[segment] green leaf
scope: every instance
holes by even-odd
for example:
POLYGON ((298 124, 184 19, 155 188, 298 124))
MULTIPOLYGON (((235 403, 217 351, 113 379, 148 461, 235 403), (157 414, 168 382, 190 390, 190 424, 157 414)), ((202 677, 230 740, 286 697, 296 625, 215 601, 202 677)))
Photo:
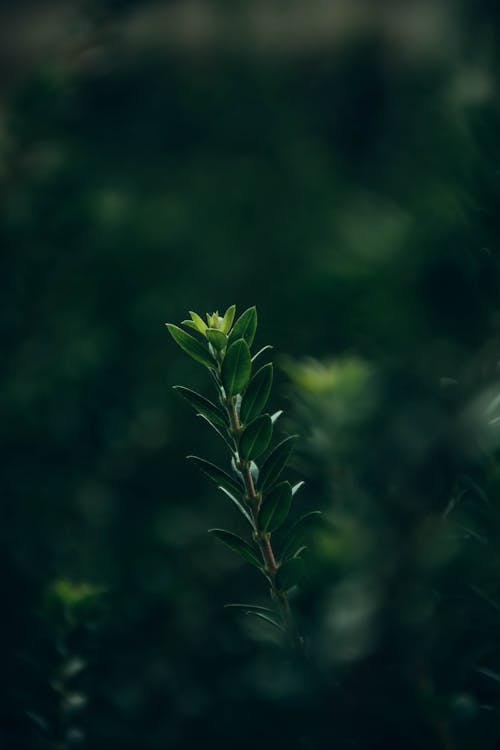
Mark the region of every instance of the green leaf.
POLYGON ((283 626, 277 620, 263 612, 255 610, 249 610, 245 613, 248 615, 251 615, 267 622, 282 632, 286 632, 283 626))
POLYGON ((262 489, 273 485, 280 476, 288 461, 292 451, 294 442, 298 436, 294 435, 286 438, 277 445, 269 455, 260 470, 260 478, 259 482, 262 489))
POLYGON ((267 345, 263 347, 256 353, 252 356, 252 362, 253 362, 266 351, 268 350, 272 350, 274 348, 270 345, 267 345))
POLYGON ((292 499, 292 489, 290 483, 286 481, 277 485, 264 499, 262 507, 259 516, 262 530, 266 532, 272 532, 279 528, 284 522, 288 516, 291 507, 292 499))
POLYGON ((248 611, 258 611, 271 614, 271 615, 275 613, 272 609, 258 605, 249 604, 233 603, 224 605, 224 608, 237 608, 242 609, 248 611))
POLYGON ((235 495, 242 493, 242 487, 235 482, 227 473, 215 465, 197 456, 188 456, 187 458, 197 466, 202 471, 218 486, 222 487, 235 495))
POLYGON ((232 452, 234 449, 232 442, 229 436, 221 429, 203 414, 200 413, 196 415, 209 424, 210 427, 218 434, 232 452))
POLYGON ((249 424, 245 429, 240 439, 239 448, 240 457, 244 460, 248 460, 255 459, 266 450, 270 442, 272 435, 272 421, 268 414, 259 417, 249 424))
POLYGON ((245 340, 249 347, 252 345, 257 326, 257 313, 255 307, 252 307, 243 312, 236 322, 229 336, 229 344, 241 338, 245 340))
POLYGON ((273 379, 273 364, 268 364, 261 367, 251 380, 245 393, 242 399, 240 410, 240 420, 245 424, 249 423, 259 415, 266 404, 270 393, 273 379))
POLYGON ((300 546, 305 534, 318 522, 321 516, 321 511, 312 511, 300 517, 291 527, 288 532, 279 557, 284 560, 293 555, 297 547, 300 546))
POLYGON ((255 486, 257 485, 258 481, 259 473, 259 469, 256 463, 252 460, 250 463, 249 468, 251 476, 255 486))
POLYGON ((185 320, 180 323, 185 326, 195 330, 197 332, 199 332, 199 330, 195 323, 191 320, 185 320))
POLYGON ((206 330, 207 330, 207 326, 201 317, 196 313, 192 311, 189 311, 191 317, 193 322, 197 329, 200 333, 205 334, 206 330))
POLYGON ((278 570, 276 576, 276 585, 280 591, 287 591, 300 582, 304 574, 304 564, 302 558, 296 557, 286 561, 278 570))
POLYGON ((197 413, 201 414, 220 427, 227 428, 227 424, 223 414, 217 406, 201 395, 183 386, 174 386, 173 389, 194 408, 197 413))
POLYGON ((241 501, 234 495, 222 486, 219 486, 219 489, 230 498, 240 512, 246 519, 255 531, 255 526, 253 520, 245 507, 241 501))
POLYGON ((500 683, 500 675, 496 672, 495 671, 488 668, 487 668, 480 667, 475 669, 476 672, 484 675, 488 677, 498 683, 500 683))
POLYGON ((211 369, 216 369, 217 365, 205 347, 197 340, 175 325, 167 323, 166 325, 173 339, 187 354, 200 363, 211 369))
POLYGON ((208 340, 217 351, 221 351, 225 348, 227 343, 227 339, 226 334, 222 331, 218 329, 212 328, 207 328, 206 332, 206 336, 208 340))
POLYGON ((222 382, 228 397, 232 397, 243 390, 247 384, 251 373, 251 365, 249 347, 243 339, 239 339, 230 345, 227 350, 222 364, 221 375, 222 382))
POLYGON ((230 330, 233 323, 236 309, 236 307, 233 303, 226 311, 223 318, 221 325, 221 329, 224 333, 228 334, 230 330))
POLYGON ((292 497, 296 494, 305 483, 304 481, 299 481, 299 482, 292 486, 292 497))
POLYGON ((283 410, 279 410, 271 415, 271 419, 273 424, 273 426, 283 413, 283 410))
POLYGON ((262 568, 262 563, 254 549, 245 540, 229 531, 221 529, 210 529, 208 532, 212 534, 233 551, 240 555, 242 557, 248 562, 260 569, 262 568))

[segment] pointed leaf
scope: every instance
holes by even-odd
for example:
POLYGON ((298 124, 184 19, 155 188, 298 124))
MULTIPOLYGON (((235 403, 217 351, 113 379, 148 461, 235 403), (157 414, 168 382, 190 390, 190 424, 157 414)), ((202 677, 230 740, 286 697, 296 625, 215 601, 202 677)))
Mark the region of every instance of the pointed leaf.
POLYGON ((195 409, 197 413, 201 414, 220 427, 226 428, 227 424, 222 411, 213 403, 201 395, 183 386, 174 386, 173 389, 195 409))
POLYGON ((267 364, 258 370, 250 382, 246 391, 242 399, 240 410, 240 420, 245 424, 249 423, 259 415, 266 404, 270 393, 273 379, 273 364, 267 364))
POLYGON ((197 456, 188 456, 187 458, 192 462, 211 479, 215 484, 224 488, 236 496, 241 493, 242 489, 227 473, 215 465, 197 456))
POLYGON ((269 495, 265 496, 259 516, 260 524, 263 531, 268 532, 272 532, 279 528, 284 522, 288 516, 292 501, 292 491, 290 483, 286 481, 275 486, 269 495))
POLYGON ((243 338, 247 343, 249 347, 252 345, 256 330, 257 324, 257 313, 255 307, 251 307, 244 312, 237 320, 229 336, 229 343, 232 343, 238 339, 243 338))
POLYGON ((295 435, 286 438, 277 445, 269 455, 260 470, 260 478, 259 482, 262 489, 273 485, 279 477, 286 465, 292 452, 294 441, 299 437, 295 435))
POLYGON ((291 527, 288 532, 281 551, 280 558, 284 560, 293 555, 296 548, 300 546, 305 534, 317 523, 322 515, 320 511, 312 511, 300 517, 291 527))
POLYGON ((273 424, 273 426, 283 413, 283 410, 279 410, 271 415, 271 419, 273 424))
POLYGON ((200 413, 196 415, 204 421, 208 423, 211 428, 218 434, 228 447, 231 451, 235 449, 230 438, 227 434, 203 414, 200 413))
POLYGON ((201 317, 196 313, 192 311, 189 311, 191 317, 193 322, 197 329, 200 333, 205 334, 206 330, 207 330, 207 326, 201 317))
POLYGON ((223 318, 221 325, 221 329, 224 333, 228 334, 230 330, 233 323, 236 309, 236 307, 233 303, 226 311, 223 318))
POLYGON ((284 628, 277 620, 265 613, 260 611, 254 610, 249 610, 245 613, 248 615, 251 615, 267 622, 282 632, 286 632, 284 628))
POLYGON ((245 540, 229 531, 221 529, 210 529, 208 532, 212 534, 233 551, 237 553, 247 561, 261 570, 262 564, 256 552, 245 540))
POLYGON ((256 486, 258 482, 259 473, 259 469, 256 463, 252 460, 249 467, 253 483, 256 486))
POLYGON ((180 323, 185 326, 195 330, 197 332, 199 332, 199 330, 195 323, 191 320, 185 320, 180 323))
POLYGON ((209 368, 216 369, 216 364, 215 362, 207 350, 199 341, 188 334, 177 326, 167 323, 166 325, 173 339, 179 346, 183 350, 194 359, 209 368))
POLYGON ((227 338, 225 333, 218 329, 212 328, 207 328, 206 332, 206 336, 208 340, 217 351, 220 351, 224 349, 227 343, 227 338))
POLYGON ((255 528, 254 522, 249 513, 241 501, 234 495, 222 486, 219 486, 219 489, 230 498, 240 512, 246 519, 249 523, 254 530, 255 528))
POLYGON ((249 424, 245 429, 240 439, 239 448, 240 457, 244 460, 248 460, 255 459, 266 450, 270 442, 272 435, 272 425, 271 418, 267 414, 259 417, 249 424))
POLYGON ((251 369, 250 352, 247 344, 243 339, 239 339, 230 345, 227 350, 222 364, 221 377, 227 396, 231 397, 242 391, 247 384, 250 377, 251 369))
POLYGON ((296 494, 305 483, 304 481, 299 481, 299 482, 292 486, 292 497, 296 494))
POLYGON ((298 557, 287 560, 278 570, 276 576, 276 585, 280 591, 287 591, 300 582, 304 574, 304 564, 302 559, 298 557))
POLYGON ((267 613, 274 614, 274 610, 267 607, 251 604, 231 603, 224 605, 224 608, 237 608, 242 609, 248 611, 258 611, 267 613))
POLYGON ((274 348, 270 345, 266 345, 256 352, 252 357, 252 362, 253 362, 266 351, 274 348))

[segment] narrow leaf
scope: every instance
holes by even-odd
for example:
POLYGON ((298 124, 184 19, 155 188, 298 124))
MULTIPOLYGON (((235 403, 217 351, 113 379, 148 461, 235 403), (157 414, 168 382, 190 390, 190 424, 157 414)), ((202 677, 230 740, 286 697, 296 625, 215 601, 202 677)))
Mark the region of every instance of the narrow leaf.
POLYGON ((274 614, 274 611, 270 608, 252 604, 231 603, 224 605, 224 608, 237 608, 242 609, 248 611, 258 611, 271 614, 274 614))
POLYGON ((272 532, 279 528, 284 522, 288 516, 292 501, 292 491, 290 483, 286 481, 277 485, 264 499, 262 507, 259 516, 262 530, 268 532, 272 532))
POLYGON ((211 369, 216 369, 216 364, 212 357, 202 344, 196 339, 191 336, 177 326, 167 323, 166 325, 173 339, 187 354, 200 363, 211 369))
POLYGON ((242 489, 227 473, 215 465, 197 456, 188 456, 187 458, 192 462, 212 480, 217 485, 223 487, 234 495, 237 495, 241 493, 242 489))
POLYGON ((316 524, 321 516, 321 511, 312 511, 300 517, 291 527, 288 532, 281 551, 280 558, 284 560, 293 555, 296 547, 300 545, 306 533, 316 524))
POLYGON ((266 345, 256 352, 252 357, 252 362, 253 362, 266 351, 274 348, 270 345, 266 345))
POLYGON ((250 377, 251 367, 250 353, 247 343, 242 339, 238 339, 228 348, 222 364, 221 375, 222 382, 228 397, 232 397, 243 390, 247 384, 250 377))
POLYGON ((195 409, 197 413, 201 414, 220 427, 226 428, 227 424, 223 414, 217 406, 203 396, 183 386, 174 386, 173 389, 195 409))
POLYGON ((222 486, 219 486, 219 489, 227 495, 246 519, 249 523, 254 530, 255 528, 254 522, 249 513, 241 501, 234 495, 229 491, 222 486))
POLYGON ((259 469, 256 463, 252 460, 249 467, 251 475, 253 481, 255 486, 257 485, 259 476, 259 469))
POLYGON ((208 418, 203 414, 199 413, 197 416, 209 424, 210 427, 218 434, 232 452, 233 448, 234 450, 230 437, 221 429, 208 418))
POLYGON ((279 569, 276 575, 276 585, 280 591, 287 591, 300 582, 304 574, 304 564, 302 558, 296 557, 286 561, 279 569))
POLYGON ((279 418, 280 418, 283 413, 283 410, 279 410, 271 415, 271 419, 273 424, 274 425, 279 418))
POLYGON ((249 347, 252 345, 256 330, 257 324, 257 313, 255 307, 251 307, 244 312, 238 319, 234 325, 233 329, 230 334, 229 338, 230 344, 241 338, 245 340, 249 347))
POLYGON ((277 445, 269 455, 260 470, 260 486, 262 489, 273 485, 280 476, 288 461, 292 451, 294 442, 298 436, 294 435, 286 438, 277 445))
POLYGON ((249 424, 245 429, 241 437, 239 445, 239 450, 241 458, 245 460, 255 459, 266 450, 270 442, 272 435, 272 425, 271 418, 267 414, 259 417, 249 424))
POLYGON ((247 561, 261 570, 262 564, 257 554, 251 546, 245 540, 229 531, 221 529, 210 529, 208 532, 212 534, 233 551, 237 553, 247 561))
POLYGON ((236 307, 233 303, 226 311, 223 318, 221 325, 221 329, 224 333, 228 334, 230 330, 233 323, 236 309, 236 307))
POLYGON ((191 320, 185 320, 180 323, 185 326, 195 330, 197 332, 199 332, 199 330, 195 323, 191 320))
POLYGON ((281 624, 277 620, 263 612, 255 610, 250 610, 246 612, 247 615, 251 615, 258 618, 263 620, 269 623, 282 632, 285 632, 285 630, 281 624))
POLYGON ((200 333, 205 334, 206 330, 207 330, 207 326, 201 317, 196 313, 192 311, 189 311, 191 317, 193 322, 197 329, 200 333))
POLYGON ((227 339, 226 334, 222 331, 218 329, 212 328, 207 328, 206 332, 206 336, 208 340, 216 350, 220 351, 224 349, 227 343, 227 339))
POLYGON ((304 484, 304 481, 299 481, 299 482, 292 486, 292 497, 297 493, 304 484))
POLYGON ((246 391, 242 399, 240 410, 240 419, 245 424, 249 423, 259 415, 266 404, 270 393, 273 379, 273 364, 267 364, 258 370, 250 382, 246 391))
POLYGON ((500 683, 500 675, 496 672, 495 671, 485 667, 480 667, 475 669, 475 671, 488 677, 495 681, 495 682, 500 683))

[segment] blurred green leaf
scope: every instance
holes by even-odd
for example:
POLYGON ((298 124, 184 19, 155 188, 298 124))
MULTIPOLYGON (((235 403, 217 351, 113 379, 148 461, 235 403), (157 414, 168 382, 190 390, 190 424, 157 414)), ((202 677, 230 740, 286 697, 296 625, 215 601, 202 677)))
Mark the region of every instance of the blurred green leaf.
POLYGON ((302 559, 298 557, 294 557, 284 562, 276 574, 276 584, 280 591, 287 591, 299 584, 304 575, 304 564, 302 559))
POLYGON ((249 610, 245 613, 248 615, 254 616, 262 620, 267 622, 282 632, 286 632, 282 624, 278 622, 275 618, 263 612, 256 610, 249 610))
POLYGON ((305 534, 318 523, 321 517, 321 511, 312 511, 301 516, 289 529, 281 550, 280 559, 285 560, 295 554, 297 547, 300 546, 305 534))

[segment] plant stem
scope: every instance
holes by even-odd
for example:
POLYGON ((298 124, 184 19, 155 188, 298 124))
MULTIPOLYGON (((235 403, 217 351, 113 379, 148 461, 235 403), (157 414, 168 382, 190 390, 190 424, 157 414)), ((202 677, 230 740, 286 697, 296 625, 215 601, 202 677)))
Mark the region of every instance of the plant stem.
POLYGON ((247 501, 250 506, 255 532, 255 539, 259 547, 271 587, 271 596, 280 606, 283 622, 293 644, 298 650, 302 649, 302 640, 299 636, 290 606, 287 593, 279 590, 276 584, 276 575, 279 566, 275 557, 271 542, 270 534, 261 529, 259 523, 259 511, 262 498, 260 493, 256 491, 250 468, 250 463, 239 458, 239 437, 241 428, 234 398, 225 398, 225 404, 229 416, 238 459, 238 466, 244 482, 247 496, 247 501))

